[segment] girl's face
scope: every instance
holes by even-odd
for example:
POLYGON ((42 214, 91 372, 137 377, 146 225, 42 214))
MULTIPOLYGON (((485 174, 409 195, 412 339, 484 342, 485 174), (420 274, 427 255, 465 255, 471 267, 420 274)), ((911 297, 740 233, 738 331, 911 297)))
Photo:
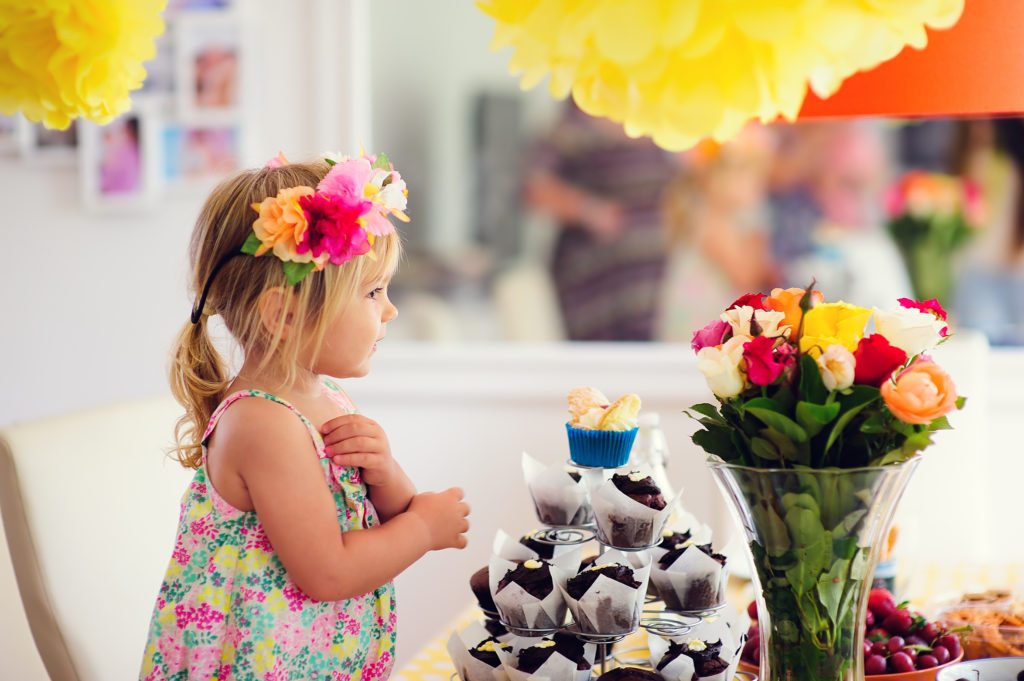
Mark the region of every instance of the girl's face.
POLYGON ((368 282, 358 289, 355 297, 329 326, 314 369, 315 373, 340 378, 365 376, 369 371, 371 358, 375 351, 377 342, 383 339, 386 333, 386 324, 397 316, 397 309, 388 298, 388 286, 391 281, 389 277, 368 282))

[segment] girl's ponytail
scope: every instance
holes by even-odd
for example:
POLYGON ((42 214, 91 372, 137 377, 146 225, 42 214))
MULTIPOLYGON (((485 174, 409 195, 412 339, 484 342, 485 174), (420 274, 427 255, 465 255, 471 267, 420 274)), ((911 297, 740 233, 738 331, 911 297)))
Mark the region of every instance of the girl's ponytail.
POLYGON ((185 409, 185 413, 178 421, 175 428, 175 453, 178 460, 185 467, 196 469, 202 464, 202 438, 212 413, 217 406, 228 383, 227 369, 207 331, 208 316, 204 314, 195 325, 188 320, 180 333, 172 358, 169 376, 172 392, 175 398, 185 409))

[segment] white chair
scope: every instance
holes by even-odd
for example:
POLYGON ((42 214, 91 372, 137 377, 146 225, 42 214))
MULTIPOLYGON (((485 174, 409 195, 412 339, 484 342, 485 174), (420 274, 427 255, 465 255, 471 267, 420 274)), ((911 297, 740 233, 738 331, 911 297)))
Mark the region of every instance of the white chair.
POLYGON ((140 666, 150 615, 173 544, 181 497, 192 474, 166 455, 180 408, 170 397, 141 401, 18 425, 0 431, 0 511, 24 613, 23 619, 9 584, 0 562, 0 582, 5 604, 1 631, 13 630, 16 636, 0 640, 4 678, 39 679, 40 659, 51 681, 101 681, 136 678, 140 666), (10 658, 33 676, 7 676, 10 658), (24 621, 30 627, 35 650, 28 649, 24 621))

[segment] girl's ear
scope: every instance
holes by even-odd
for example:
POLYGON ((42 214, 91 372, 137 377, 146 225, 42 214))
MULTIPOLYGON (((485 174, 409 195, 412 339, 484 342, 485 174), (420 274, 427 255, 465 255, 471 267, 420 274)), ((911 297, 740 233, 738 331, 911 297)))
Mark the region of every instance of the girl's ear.
POLYGON ((272 336, 279 332, 282 340, 287 338, 292 326, 293 318, 292 312, 287 310, 292 294, 281 287, 275 287, 264 290, 260 295, 257 306, 263 328, 272 336))

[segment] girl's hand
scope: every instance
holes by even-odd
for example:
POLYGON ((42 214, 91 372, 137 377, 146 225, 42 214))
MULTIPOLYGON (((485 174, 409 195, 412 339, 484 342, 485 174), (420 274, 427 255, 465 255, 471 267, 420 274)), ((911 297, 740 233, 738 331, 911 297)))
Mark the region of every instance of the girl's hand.
POLYGON ((440 550, 448 548, 464 549, 468 543, 465 534, 469 528, 469 505, 462 501, 464 492, 459 488, 454 487, 442 492, 434 493, 421 493, 414 496, 409 507, 409 513, 420 518, 428 535, 432 550, 440 550))
POLYGON ((362 468, 364 480, 368 486, 387 486, 397 475, 399 468, 392 456, 388 439, 382 428, 375 421, 358 414, 351 414, 328 420, 321 428, 326 450, 335 465, 362 468))

